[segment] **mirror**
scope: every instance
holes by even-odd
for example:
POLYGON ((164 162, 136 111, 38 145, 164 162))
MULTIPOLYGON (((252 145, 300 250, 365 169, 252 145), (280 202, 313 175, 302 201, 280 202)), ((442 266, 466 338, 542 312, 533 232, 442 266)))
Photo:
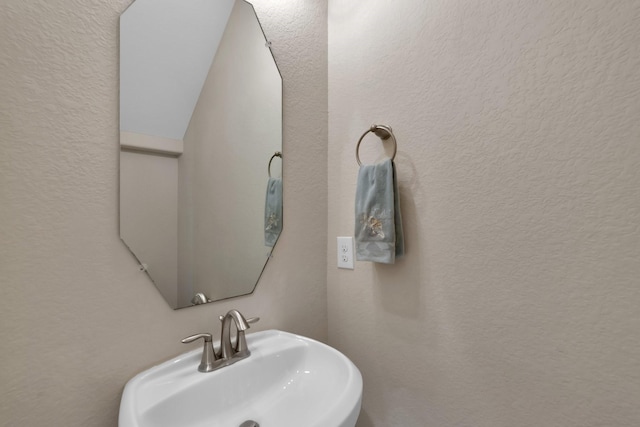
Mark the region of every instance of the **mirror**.
POLYGON ((252 293, 282 229, 282 79, 252 5, 244 0, 137 0, 120 16, 120 236, 172 308, 180 308, 252 293))

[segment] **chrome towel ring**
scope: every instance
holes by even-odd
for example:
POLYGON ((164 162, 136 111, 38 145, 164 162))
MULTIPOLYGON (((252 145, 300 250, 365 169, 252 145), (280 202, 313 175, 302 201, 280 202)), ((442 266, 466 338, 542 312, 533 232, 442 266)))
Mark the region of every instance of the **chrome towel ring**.
POLYGON ((356 159, 359 166, 363 165, 362 164, 359 157, 359 148, 361 143, 363 139, 369 132, 373 132, 384 141, 391 138, 393 145, 393 153, 391 158, 392 162, 395 158, 397 151, 397 142, 395 137, 392 131, 391 127, 384 125, 377 125, 373 124, 366 132, 364 132, 358 141, 356 148, 356 159))
POLYGON ((278 151, 277 150, 271 157, 268 164, 268 174, 269 178, 271 178, 271 174, 270 169, 272 161, 275 157, 280 157, 282 160, 282 153, 278 151))

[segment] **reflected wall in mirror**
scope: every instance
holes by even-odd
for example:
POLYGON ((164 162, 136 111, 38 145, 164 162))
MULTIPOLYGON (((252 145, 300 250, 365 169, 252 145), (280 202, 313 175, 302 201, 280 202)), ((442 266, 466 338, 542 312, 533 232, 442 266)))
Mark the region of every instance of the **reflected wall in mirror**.
POLYGON ((282 80, 252 5, 243 0, 136 0, 120 17, 120 235, 171 307, 179 308, 252 293, 282 229, 282 80))

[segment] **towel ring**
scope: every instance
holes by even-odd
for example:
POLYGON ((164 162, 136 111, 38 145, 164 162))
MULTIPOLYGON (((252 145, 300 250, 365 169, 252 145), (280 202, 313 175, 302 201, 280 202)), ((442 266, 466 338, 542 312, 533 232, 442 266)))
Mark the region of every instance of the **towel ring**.
POLYGON ((272 161, 275 157, 280 157, 282 160, 282 153, 278 151, 277 150, 271 157, 268 164, 268 174, 269 178, 271 178, 271 174, 270 169, 272 161))
POLYGON ((362 141, 365 136, 370 132, 374 133, 383 140, 392 139, 393 145, 393 153, 391 158, 392 162, 395 158, 397 151, 397 142, 395 137, 392 131, 391 127, 384 125, 377 125, 373 124, 367 131, 363 133, 358 142, 356 148, 356 159, 359 166, 362 166, 359 156, 359 148, 362 141))

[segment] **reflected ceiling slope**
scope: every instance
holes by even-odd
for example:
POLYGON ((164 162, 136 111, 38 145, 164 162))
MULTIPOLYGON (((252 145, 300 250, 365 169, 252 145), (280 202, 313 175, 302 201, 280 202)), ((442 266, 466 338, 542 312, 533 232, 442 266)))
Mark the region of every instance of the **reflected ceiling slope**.
POLYGON ((120 25, 123 32, 121 39, 127 40, 120 48, 121 73, 120 90, 121 101, 120 124, 122 131, 158 136, 179 140, 183 139, 191 117, 229 18, 235 0, 187 0, 189 8, 174 0, 136 0, 121 17, 120 25))

